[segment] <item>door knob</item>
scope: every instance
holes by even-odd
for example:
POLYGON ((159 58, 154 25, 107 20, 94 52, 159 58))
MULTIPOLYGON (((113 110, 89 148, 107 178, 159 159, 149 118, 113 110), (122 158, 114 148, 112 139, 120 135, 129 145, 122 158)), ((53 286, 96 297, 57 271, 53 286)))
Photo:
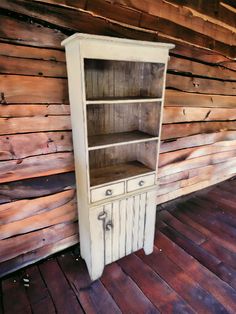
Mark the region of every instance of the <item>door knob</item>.
POLYGON ((107 230, 105 231, 109 231, 113 228, 113 224, 111 220, 109 220, 106 224, 105 229, 107 230))

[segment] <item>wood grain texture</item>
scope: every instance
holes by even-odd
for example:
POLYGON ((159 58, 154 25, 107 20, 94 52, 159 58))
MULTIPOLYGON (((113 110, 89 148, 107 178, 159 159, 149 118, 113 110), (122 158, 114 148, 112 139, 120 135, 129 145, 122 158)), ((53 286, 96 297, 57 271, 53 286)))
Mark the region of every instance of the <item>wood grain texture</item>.
POLYGON ((45 27, 40 24, 36 23, 30 24, 29 20, 23 21, 12 17, 1 15, 0 18, 0 26, 1 30, 0 33, 0 37, 2 41, 6 43, 23 44, 27 46, 43 47, 52 48, 60 48, 60 44, 63 39, 65 39, 65 35, 59 31, 55 31, 52 29, 45 27))
MULTIPOLYGON (((125 29, 124 25, 120 25, 119 19, 113 20, 111 15, 108 16, 109 22, 107 23, 103 16, 107 13, 112 11, 106 9, 100 17, 100 15, 93 17, 84 11, 76 11, 70 8, 41 4, 37 1, 30 5, 25 1, 19 1, 16 0, 12 1, 1 1, 1 7, 10 10, 43 20, 53 24, 68 29, 78 30, 79 29, 83 32, 94 33, 93 28, 96 23, 96 33, 107 33, 108 31, 112 34, 122 33, 125 29), (90 22, 90 28, 86 27, 85 20, 89 23, 89 20, 93 20, 93 24, 90 22), (62 13, 64 17, 63 20, 59 17, 62 13), (45 14, 45 10, 42 9, 47 7, 47 14, 45 14)), ((171 22, 159 17, 158 19, 154 16, 143 13, 140 22, 141 29, 143 30, 144 35, 141 30, 136 30, 132 24, 133 18, 129 19, 129 23, 125 25, 126 27, 131 25, 130 31, 135 37, 135 33, 145 37, 145 32, 146 34, 146 40, 155 38, 155 32, 160 32, 166 34, 162 40, 170 35, 173 37, 180 38, 184 34, 187 40, 191 43, 212 49, 212 48, 225 54, 234 57, 234 51, 231 46, 225 44, 215 40, 213 41, 211 37, 204 35, 199 32, 195 32, 190 29, 183 26, 179 26, 177 23, 171 22), (144 31, 147 28, 151 28, 152 32, 151 35, 148 31, 144 31)), ((93 1, 89 2, 93 7, 93 1)), ((125 11, 121 7, 122 14, 125 11)), ((131 11, 131 15, 135 14, 131 11)))
POLYGON ((235 103, 235 96, 210 95, 205 94, 189 93, 184 92, 180 91, 170 90, 166 90, 165 97, 165 107, 170 106, 179 106, 196 107, 200 108, 205 107, 209 107, 216 108, 214 107, 225 108, 235 108, 236 104, 235 103))
POLYGON ((3 183, 35 177, 39 177, 58 173, 67 172, 74 170, 74 161, 72 153, 55 153, 57 154, 52 154, 30 157, 22 159, 6 161, 1 162, 0 169, 0 182, 3 183))
POLYGON ((71 132, 42 132, 36 133, 18 134, 20 133, 14 135, 0 136, 0 143, 1 147, 0 156, 0 160, 4 160, 17 159, 25 158, 31 156, 47 154, 51 153, 71 151, 72 149, 72 139, 71 132))
POLYGON ((163 123, 167 124, 168 123, 177 123, 181 122, 198 121, 219 121, 236 120, 236 109, 230 108, 225 109, 219 108, 203 108, 200 110, 196 107, 167 107, 164 112, 163 123))
MULTIPOLYGON (((236 62, 232 60, 235 41, 235 14, 230 0, 221 1, 219 7, 214 6, 214 0, 210 3, 195 1, 134 1, 119 0, 106 2, 98 0, 84 2, 45 0, 37 1, 2 1, 0 21, 0 93, 4 93, 3 100, 8 105, 0 104, 0 156, 1 164, 0 203, 6 207, 1 211, 4 231, 3 236, 11 236, 1 241, 5 241, 6 261, 1 264, 1 271, 5 274, 20 267, 34 262, 78 242, 77 228, 75 224, 56 229, 57 224, 52 228, 46 226, 51 218, 52 223, 64 217, 60 204, 65 202, 66 194, 70 195, 75 186, 71 133, 70 115, 65 65, 65 55, 59 43, 74 31, 120 37, 176 43, 176 47, 172 52, 169 66, 168 83, 169 87, 166 91, 164 118, 166 123, 163 127, 161 148, 159 188, 157 192, 157 203, 164 202, 208 186, 233 176, 236 172, 234 145, 235 136, 235 78, 236 62), (54 211, 53 215, 44 220, 44 215, 54 211), (28 234, 20 234, 32 226, 28 234), (7 255, 9 250, 15 251, 15 255, 7 255), (36 225, 43 227, 40 233, 36 225), (25 240, 25 248, 21 248, 25 240), (36 215, 40 220, 33 219, 36 215), (13 248, 14 238, 16 242, 13 248)), ((209 252, 220 255, 233 264, 234 257, 210 242, 206 247, 209 252)), ((127 111, 127 121, 122 121, 118 124, 113 123, 115 131, 124 124, 135 126, 134 121, 130 121, 131 111, 135 113, 136 107, 127 111)), ((226 243, 211 232, 214 241, 219 245, 226 243)), ((157 308, 161 311, 168 311, 168 304, 157 308)), ((96 112, 91 121, 91 131, 97 117, 96 112)), ((118 118, 120 103, 114 106, 118 118)), ((189 220, 195 228, 200 226, 197 222, 189 220)), ((149 117, 152 128, 155 124, 155 119, 149 117)), ((227 250, 233 249, 233 244, 227 243, 227 250)), ((227 200, 228 208, 232 210, 232 204, 227 200)), ((222 207, 223 197, 218 204, 222 207)), ((201 230, 207 235, 207 228, 201 230)), ((185 215, 182 219, 191 217, 185 215)), ((121 247, 121 253, 126 249, 121 247)))
POLYGON ((0 73, 7 74, 14 73, 20 75, 40 76, 49 77, 66 77, 66 70, 65 63, 55 61, 39 60, 35 59, 35 60, 25 58, 21 58, 19 63, 19 57, 10 57, 1 55, 0 58, 1 65, 0 68, 0 73))
MULTIPOLYGON (((76 223, 72 224, 66 224, 63 223, 43 229, 35 230, 36 231, 26 234, 20 235, 16 237, 3 240, 0 242, 1 250, 1 261, 7 261, 17 257, 20 257, 21 262, 19 264, 26 263, 29 257, 20 256, 29 252, 31 256, 31 263, 33 259, 34 261, 33 254, 37 255, 37 251, 33 252, 33 251, 61 240, 67 239, 66 238, 76 234, 78 239, 77 232, 78 228, 76 223)), ((12 270, 9 266, 8 271, 12 270)), ((18 268, 21 266, 18 264, 18 268)), ((46 255, 47 257, 50 253, 46 255)))
POLYGON ((75 176, 73 172, 69 172, 67 173, 61 173, 54 175, 27 179, 0 184, 0 194, 1 204, 23 199, 39 197, 48 195, 63 191, 69 189, 75 189, 75 176))
MULTIPOLYGON (((225 216, 225 221, 231 219, 235 221, 235 213, 228 211, 227 200, 226 198, 219 208, 208 196, 210 192, 215 194, 215 200, 224 196, 226 189, 234 199, 235 180, 232 180, 196 193, 189 198, 180 200, 177 208, 173 203, 165 206, 165 210, 158 214, 159 222, 156 228, 155 241, 155 252, 149 256, 145 256, 142 251, 128 256, 107 267, 104 276, 99 280, 91 282, 84 262, 79 255, 79 246, 75 247, 36 265, 28 267, 22 271, 2 279, 1 288, 1 298, 6 314, 15 311, 25 313, 31 313, 31 308, 39 314, 46 312, 55 313, 55 307, 62 309, 67 300, 71 300, 70 311, 72 311, 76 301, 83 309, 84 313, 110 312, 115 313, 127 312, 140 313, 140 308, 143 312, 160 313, 193 313, 202 311, 212 313, 234 313, 236 305, 235 296, 235 242, 227 234, 233 230, 231 223, 224 224, 224 233, 218 227, 224 223, 220 219, 225 216), (24 279, 28 279, 29 287, 23 287, 24 279), (16 304, 12 304, 12 300, 16 300, 16 304), (201 213, 206 213, 205 218, 201 213), (215 227, 213 222, 218 223, 215 227)), ((11 266, 18 258, 7 261, 11 266)), ((1 264, 1 270, 6 268, 6 262, 1 264)), ((46 251, 47 245, 41 248, 41 253, 46 251)), ((35 256, 39 256, 39 248, 35 252, 35 256)), ((65 238, 67 241, 72 240, 73 236, 65 238)), ((29 257, 29 253, 24 255, 25 260, 29 257)), ((60 239, 57 244, 62 247, 60 239)))
POLYGON ((0 89, 4 94, 5 99, 7 103, 21 103, 25 104, 30 103, 68 103, 68 98, 67 83, 65 79, 55 78, 38 77, 36 76, 32 77, 26 76, 24 77, 16 75, 0 75, 0 89))

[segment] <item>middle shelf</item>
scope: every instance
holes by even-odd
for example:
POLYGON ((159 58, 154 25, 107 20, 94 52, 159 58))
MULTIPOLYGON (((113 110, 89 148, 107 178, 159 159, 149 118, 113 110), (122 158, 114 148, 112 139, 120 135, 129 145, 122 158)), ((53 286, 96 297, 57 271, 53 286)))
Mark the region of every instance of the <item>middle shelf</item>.
POLYGON ((106 134, 97 135, 89 136, 88 139, 88 144, 89 150, 94 150, 108 147, 127 144, 135 143, 148 142, 146 141, 158 140, 158 137, 153 136, 147 133, 138 130, 134 130, 136 131, 125 132, 106 134))

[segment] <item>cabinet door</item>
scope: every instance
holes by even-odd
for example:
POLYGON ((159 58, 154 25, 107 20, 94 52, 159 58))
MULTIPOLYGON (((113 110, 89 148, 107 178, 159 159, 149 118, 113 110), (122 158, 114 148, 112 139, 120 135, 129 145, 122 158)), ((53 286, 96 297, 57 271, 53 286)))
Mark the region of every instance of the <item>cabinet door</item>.
POLYGON ((103 205, 100 207, 95 209, 91 209, 90 217, 91 229, 92 257, 94 263, 101 266, 108 264, 121 258, 144 247, 148 248, 148 253, 152 252, 154 234, 155 218, 155 200, 149 197, 156 194, 152 192, 145 192, 121 200, 117 200, 103 205))

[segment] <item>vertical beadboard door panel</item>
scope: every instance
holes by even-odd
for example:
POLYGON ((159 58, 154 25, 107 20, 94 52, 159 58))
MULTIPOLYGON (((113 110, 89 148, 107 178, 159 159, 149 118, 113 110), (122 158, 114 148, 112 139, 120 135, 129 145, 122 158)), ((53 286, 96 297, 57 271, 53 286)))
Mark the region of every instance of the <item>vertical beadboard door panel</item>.
POLYGON ((138 241, 138 249, 141 249, 143 247, 144 241, 144 228, 146 213, 146 203, 147 193, 144 193, 140 195, 140 202, 139 219, 139 224, 138 241))
POLYGON ((140 195, 136 195, 135 197, 134 195, 133 210, 133 218, 132 235, 132 251, 136 251, 138 248, 138 242, 139 224, 139 219, 140 201, 140 195))
POLYGON ((90 275, 91 279, 94 280, 100 277, 102 274, 104 268, 105 262, 105 245, 104 230, 105 218, 106 214, 104 211, 104 206, 100 206, 102 207, 92 209, 90 212, 90 228, 94 231, 92 232, 91 233, 91 264, 87 265, 90 275))
POLYGON ((151 254, 153 251, 153 246, 155 231, 156 213, 155 194, 155 190, 153 191, 147 192, 147 196, 146 215, 145 227, 144 236, 144 250, 146 255, 151 254))
POLYGON ((112 260, 114 261, 118 259, 120 254, 119 255, 120 235, 120 201, 114 201, 113 204, 112 215, 113 213, 112 220, 113 227, 112 234, 112 260))
POLYGON ((120 224, 119 235, 119 258, 122 258, 126 253, 126 217, 127 203, 126 199, 122 199, 124 200, 120 200, 119 217, 120 224))
POLYGON ((133 227, 133 211, 134 197, 130 197, 127 199, 127 203, 126 220, 126 255, 130 254, 132 251, 132 247, 133 231, 132 233, 133 227))
POLYGON ((109 204, 104 205, 104 210, 106 214, 104 231, 105 233, 105 264, 108 264, 112 262, 113 260, 113 251, 112 247, 113 229, 113 203, 109 203, 109 204))

